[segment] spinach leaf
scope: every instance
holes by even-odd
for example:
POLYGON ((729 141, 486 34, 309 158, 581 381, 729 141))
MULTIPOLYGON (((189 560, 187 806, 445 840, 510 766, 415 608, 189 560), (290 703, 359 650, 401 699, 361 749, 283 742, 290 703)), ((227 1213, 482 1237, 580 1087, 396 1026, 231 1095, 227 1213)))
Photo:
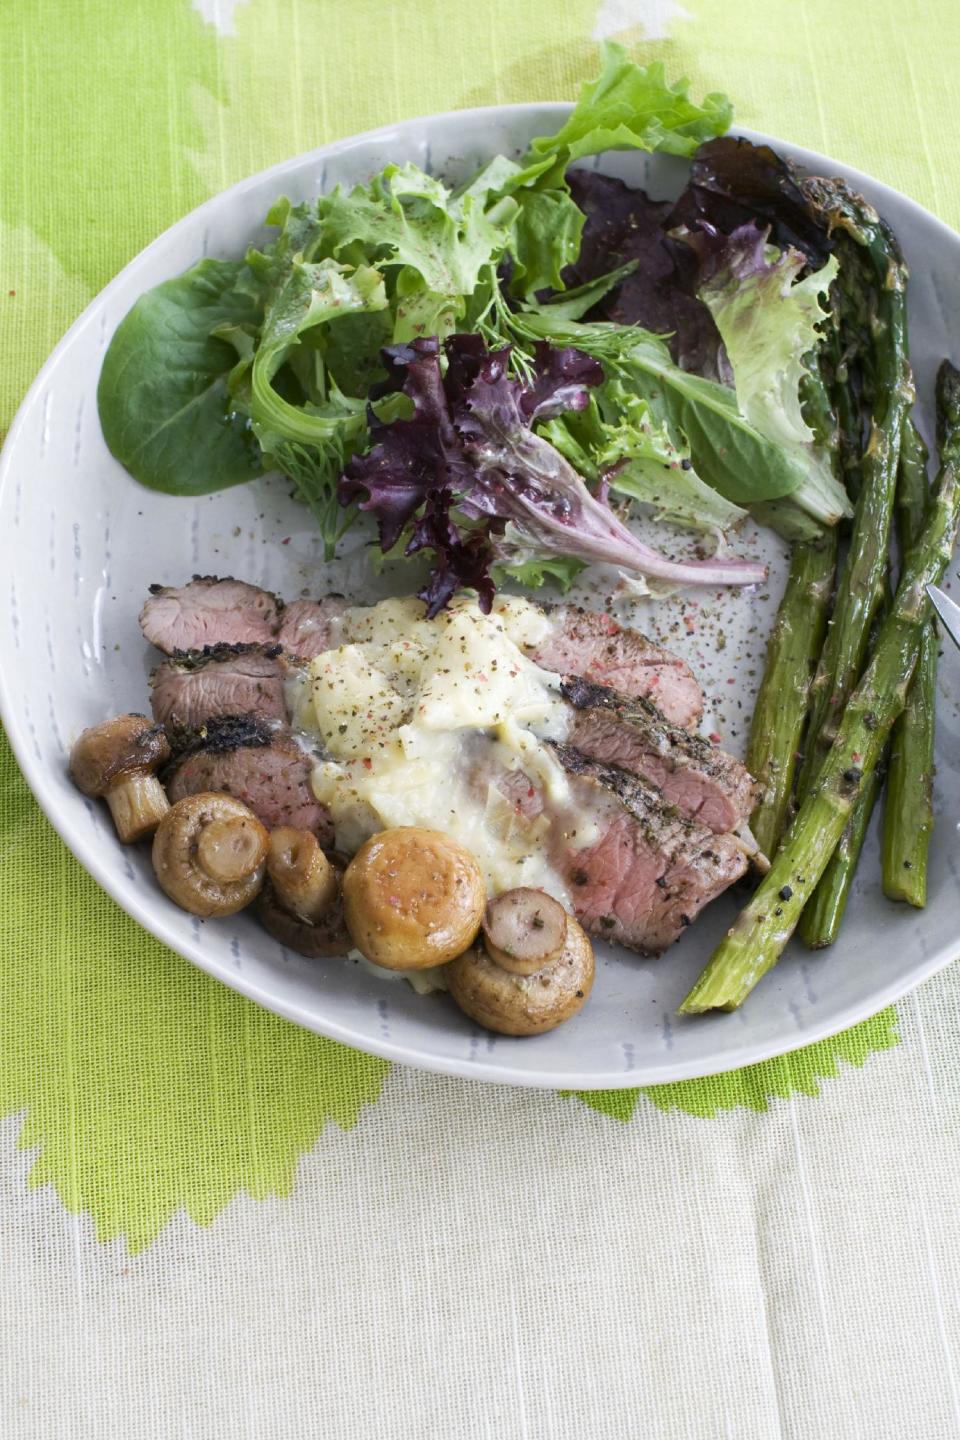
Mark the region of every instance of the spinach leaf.
POLYGON ((205 259, 181 276, 161 284, 140 297, 117 328, 104 360, 97 392, 99 418, 109 450, 141 484, 167 493, 197 496, 248 481, 264 471, 260 449, 246 419, 233 410, 226 381, 237 360, 236 349, 211 332, 218 325, 242 330, 260 325, 261 306, 252 286, 247 291, 237 287, 249 279, 244 263, 205 259))

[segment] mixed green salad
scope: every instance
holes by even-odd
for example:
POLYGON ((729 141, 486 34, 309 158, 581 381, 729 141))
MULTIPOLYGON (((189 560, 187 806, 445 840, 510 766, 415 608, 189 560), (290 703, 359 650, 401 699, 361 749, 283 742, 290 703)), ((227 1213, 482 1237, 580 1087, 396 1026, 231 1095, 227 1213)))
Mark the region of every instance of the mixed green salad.
MULTIPOLYGON (((519 161, 499 155, 456 189, 412 164, 389 165, 367 184, 296 205, 280 199, 266 218, 279 231, 272 243, 236 262, 208 259, 144 296, 120 326, 106 358, 99 393, 103 430, 112 452, 146 485, 179 494, 199 495, 279 469, 315 515, 328 555, 362 511, 374 515, 383 553, 428 553, 433 570, 424 595, 433 610, 468 585, 488 601, 497 576, 567 585, 587 561, 606 560, 633 575, 683 583, 752 583, 764 578, 761 566, 719 556, 677 565, 640 542, 622 520, 631 505, 703 534, 708 551, 751 510, 787 535, 811 537, 852 512, 831 460, 829 435, 817 434, 805 411, 805 394, 824 339, 836 262, 819 237, 805 239, 758 209, 731 230, 716 178, 740 142, 709 143, 728 129, 732 107, 721 94, 696 103, 656 65, 643 69, 612 43, 604 49, 603 69, 557 134, 535 139, 519 161), (574 161, 627 148, 696 157, 690 183, 675 205, 657 202, 574 161)), ((766 154, 768 189, 789 186, 784 166, 766 154)), ((747 146, 737 167, 756 166, 759 153, 747 146)))
POLYGON ((372 557, 420 556, 430 567, 421 595, 433 616, 464 588, 487 610, 502 579, 568 587, 585 564, 607 561, 639 583, 753 585, 765 569, 730 552, 731 535, 748 512, 792 542, 789 578, 770 644, 746 760, 761 789, 751 825, 772 867, 682 1008, 736 1008, 781 953, 795 928, 815 948, 836 938, 872 810, 886 779, 882 883, 889 898, 924 905, 932 804, 936 643, 924 586, 939 579, 952 551, 960 508, 960 374, 945 360, 937 384, 940 472, 929 489, 926 449, 912 418, 913 382, 907 343, 906 267, 893 234, 868 203, 840 180, 800 175, 770 147, 727 136, 732 107, 722 94, 695 101, 656 64, 640 68, 619 45, 604 46, 601 71, 556 134, 534 139, 520 158, 497 156, 455 187, 409 163, 389 165, 367 183, 295 205, 281 198, 267 217, 276 238, 237 261, 207 259, 143 296, 119 326, 105 358, 97 400, 109 449, 145 486, 195 496, 280 471, 314 515, 328 558, 350 526, 373 521, 372 557), (660 151, 690 159, 688 182, 676 201, 657 200, 583 162, 612 150, 660 151), (698 534, 697 558, 677 562, 645 542, 629 524, 631 510, 698 534))

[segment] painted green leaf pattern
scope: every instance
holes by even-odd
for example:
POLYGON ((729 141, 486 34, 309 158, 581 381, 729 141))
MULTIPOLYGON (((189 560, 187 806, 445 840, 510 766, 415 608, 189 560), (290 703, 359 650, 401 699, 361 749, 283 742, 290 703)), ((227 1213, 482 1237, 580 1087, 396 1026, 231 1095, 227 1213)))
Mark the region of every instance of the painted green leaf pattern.
POLYGON ((663 1111, 680 1110, 697 1117, 712 1118, 721 1112, 743 1107, 760 1112, 768 1110, 771 1101, 798 1093, 816 1097, 820 1092, 820 1081, 837 1077, 842 1063, 861 1067, 873 1052, 888 1049, 899 1043, 894 1007, 889 1007, 877 1015, 839 1035, 779 1057, 717 1076, 644 1088, 604 1092, 575 1092, 581 1101, 597 1111, 624 1122, 630 1119, 642 1095, 663 1111))
POLYGON ((240 1191, 257 1199, 290 1193, 300 1155, 313 1147, 328 1121, 350 1129, 364 1105, 376 1101, 389 1065, 301 1030, 239 996, 166 950, 124 915, 72 858, 33 803, 5 743, 0 739, 0 828, 8 886, 0 915, 0 1113, 26 1112, 19 1143, 40 1150, 29 1177, 32 1185, 52 1184, 70 1211, 91 1213, 100 1240, 124 1234, 132 1251, 148 1244, 180 1209, 205 1225, 240 1191))

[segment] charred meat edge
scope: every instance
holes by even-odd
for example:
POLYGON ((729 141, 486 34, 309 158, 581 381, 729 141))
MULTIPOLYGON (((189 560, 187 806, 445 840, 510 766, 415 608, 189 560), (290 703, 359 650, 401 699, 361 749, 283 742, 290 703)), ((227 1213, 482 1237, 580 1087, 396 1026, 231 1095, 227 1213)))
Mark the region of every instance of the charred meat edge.
POLYGON ((736 836, 731 832, 719 836, 697 821, 684 816, 677 807, 666 802, 660 790, 642 778, 617 766, 593 760, 574 747, 555 741, 547 741, 561 764, 570 774, 593 780, 617 799, 640 826, 645 841, 652 850, 659 850, 672 861, 677 852, 679 842, 671 842, 664 832, 664 825, 676 827, 681 833, 681 840, 695 849, 700 848, 700 858, 719 864, 715 848, 718 842, 728 839, 736 844, 736 836), (671 848, 665 849, 665 839, 671 848))
POLYGON ((277 643, 269 644, 258 642, 216 642, 199 648, 172 651, 164 660, 159 662, 151 673, 151 679, 160 669, 174 669, 187 673, 201 670, 209 664, 223 662, 253 653, 261 655, 267 659, 275 659, 286 653, 283 646, 277 643))
POLYGON ((167 723, 166 733, 174 754, 165 772, 168 776, 189 755, 202 751, 218 754, 224 754, 240 748, 265 748, 278 738, 289 733, 286 728, 252 714, 215 717, 196 728, 167 723))
POLYGON ((275 604, 278 614, 281 615, 287 604, 282 597, 253 582, 230 575, 223 576, 213 575, 205 575, 196 573, 191 575, 188 581, 173 585, 154 582, 147 587, 149 595, 154 596, 166 594, 172 591, 183 589, 189 584, 203 584, 211 587, 223 583, 233 583, 246 585, 264 592, 275 604))
POLYGON ((613 688, 587 680, 575 675, 566 675, 561 678, 560 693, 579 713, 601 708, 610 712, 650 742, 651 751, 661 757, 676 755, 714 779, 729 779, 732 766, 744 775, 748 774, 740 761, 726 752, 716 749, 708 740, 669 721, 648 697, 627 697, 613 688))

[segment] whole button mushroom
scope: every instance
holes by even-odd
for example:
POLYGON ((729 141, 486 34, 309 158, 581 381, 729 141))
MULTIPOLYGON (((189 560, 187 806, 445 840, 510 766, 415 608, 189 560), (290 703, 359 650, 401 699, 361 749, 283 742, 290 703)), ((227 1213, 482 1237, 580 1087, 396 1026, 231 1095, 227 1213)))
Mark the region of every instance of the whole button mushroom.
POLYGON ((267 878, 257 901, 257 917, 268 933, 286 947, 308 958, 319 958, 347 954, 351 943, 343 918, 339 870, 325 855, 314 833, 280 826, 270 833, 266 861, 267 878))
POLYGON ((485 904, 485 883, 477 861, 460 843, 443 833, 420 827, 394 827, 372 837, 360 849, 347 868, 343 881, 344 915, 355 946, 373 963, 392 970, 417 970, 444 964, 472 943, 479 930, 485 904))
POLYGON ((249 808, 229 794, 203 793, 184 797, 169 810, 156 831, 152 854, 154 869, 161 888, 179 907, 201 917, 226 916, 238 912, 254 900, 263 885, 268 839, 268 832, 249 808))
POLYGON ((151 835, 170 808, 166 794, 154 772, 172 753, 162 728, 143 715, 131 713, 119 716, 82 732, 70 752, 70 772, 75 784, 86 796, 106 798, 121 842, 131 843, 151 835))
POLYGON ((474 946, 449 964, 445 971, 449 993, 463 1012, 485 1028, 510 1036, 538 1035, 553 1029, 576 1014, 583 1006, 592 989, 595 967, 593 950, 589 938, 575 919, 567 914, 565 941, 560 955, 532 974, 522 975, 505 969, 493 960, 483 945, 474 946))

